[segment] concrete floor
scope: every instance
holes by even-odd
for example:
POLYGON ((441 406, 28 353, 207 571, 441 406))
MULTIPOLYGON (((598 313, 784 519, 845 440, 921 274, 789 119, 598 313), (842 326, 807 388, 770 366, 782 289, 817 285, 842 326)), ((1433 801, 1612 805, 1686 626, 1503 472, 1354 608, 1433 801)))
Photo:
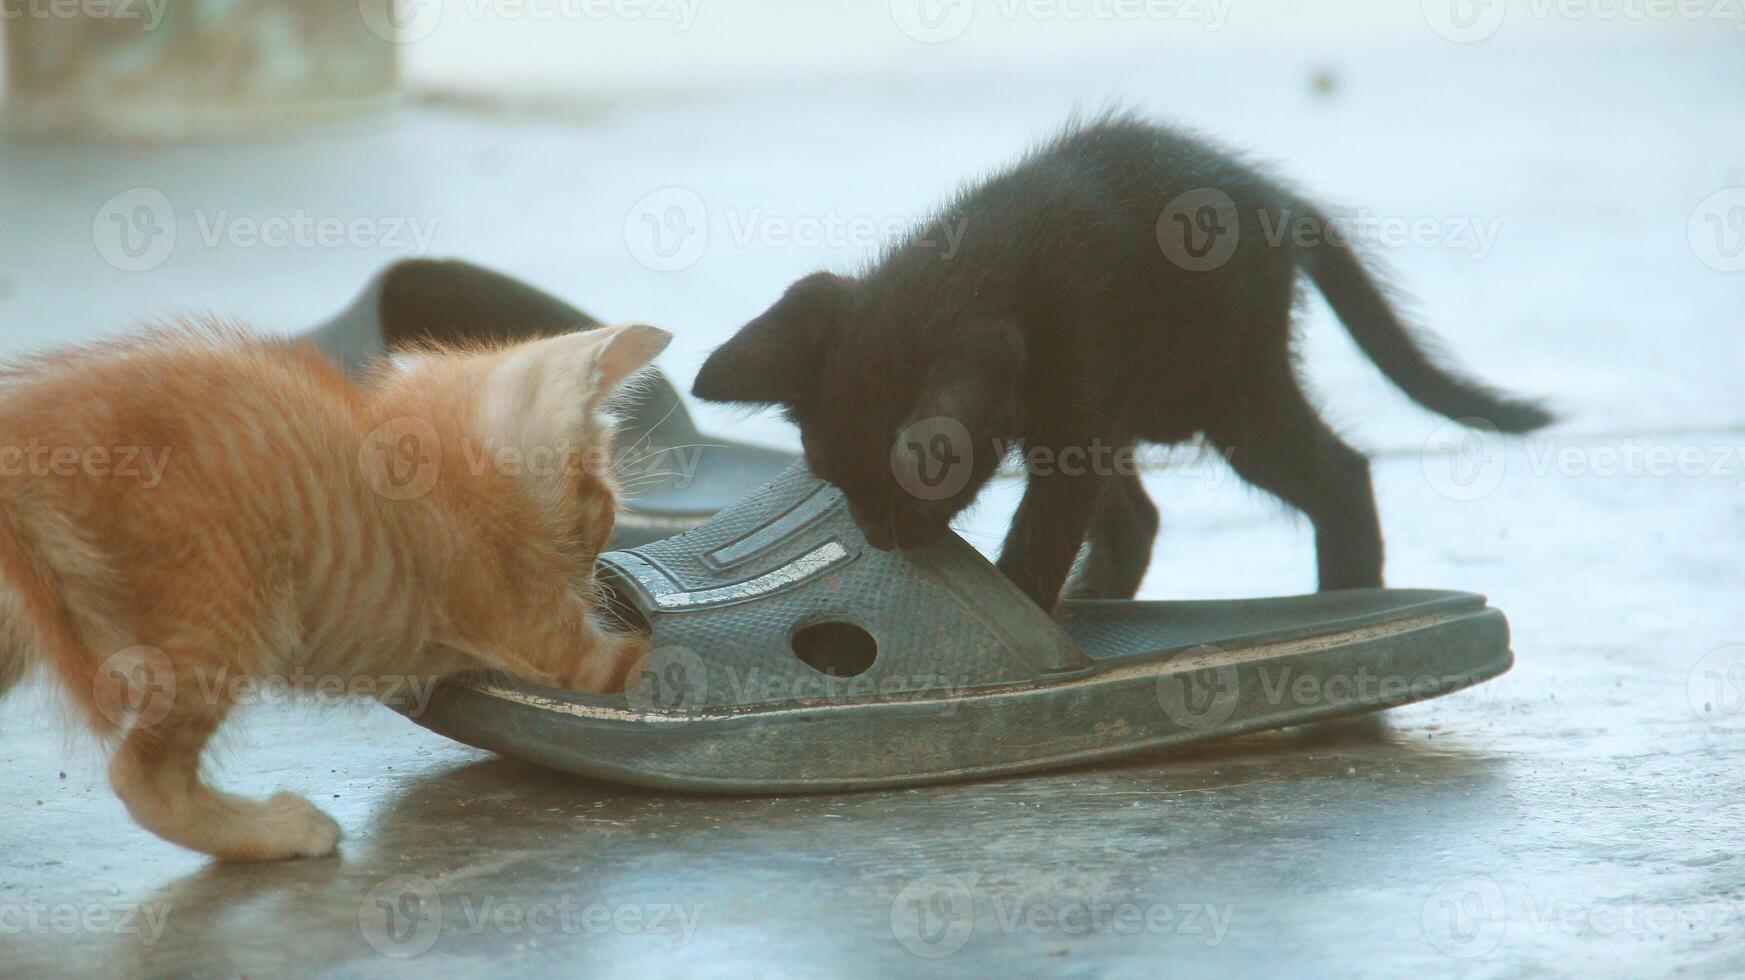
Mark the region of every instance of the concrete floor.
MULTIPOLYGON (((260 867, 219 866, 158 841, 130 823, 102 780, 101 760, 26 692, 0 706, 0 976, 1002 975, 1309 975, 1736 974, 1745 970, 1745 571, 1745 404, 1738 399, 1744 279, 1706 264, 1688 229, 1705 197, 1745 183, 1745 62, 1727 41, 1383 51, 1341 59, 1334 99, 1308 94, 1312 53, 1238 60, 1138 58, 804 87, 752 85, 606 117, 534 117, 417 106, 305 140, 205 147, 101 148, 0 141, 0 336, 12 349, 118 329, 143 314, 207 307, 292 331, 336 308, 394 248, 253 248, 202 233, 213 221, 307 214, 436 221, 432 248, 516 271, 609 317, 649 317, 681 332, 666 366, 678 376, 802 271, 850 261, 852 247, 746 243, 734 231, 753 218, 913 215, 961 175, 1003 158, 1078 102, 1118 93, 1285 161, 1302 185, 1386 215, 1500 222, 1495 249, 1400 247, 1386 256, 1460 359, 1494 382, 1553 396, 1568 420, 1528 444, 1469 446, 1458 473, 1437 453, 1440 421, 1410 408, 1360 361, 1317 304, 1304 327, 1307 370, 1340 426, 1373 451, 1394 583, 1480 590, 1512 616, 1519 666, 1497 683, 1378 717, 1065 773, 886 793, 783 799, 715 799, 639 792, 565 777, 456 745, 373 706, 261 708, 230 730, 215 768, 227 789, 306 792, 348 829, 340 859, 260 867), (143 185, 171 200, 181 237, 160 266, 135 274, 107 263, 99 222, 114 194, 143 185), (636 202, 671 185, 695 191, 711 232, 694 265, 662 273, 637 262, 636 202)), ((1215 468, 1191 464, 1151 477, 1167 523, 1147 596, 1281 595, 1310 587, 1312 535, 1215 468)), ((980 545, 996 539, 1015 488, 1004 484, 965 530, 980 545)), ((706 411, 708 423, 793 441, 779 421, 706 411)))

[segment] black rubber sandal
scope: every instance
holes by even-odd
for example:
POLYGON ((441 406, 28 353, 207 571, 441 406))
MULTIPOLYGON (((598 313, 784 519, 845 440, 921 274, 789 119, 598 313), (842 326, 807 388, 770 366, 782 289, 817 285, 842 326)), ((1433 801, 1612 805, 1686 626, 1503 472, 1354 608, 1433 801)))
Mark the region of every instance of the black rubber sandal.
POLYGON ((1504 673, 1512 664, 1506 619, 1477 595, 1437 591, 1367 590, 1273 599, 1188 602, 1066 602, 1052 619, 956 535, 924 549, 884 553, 867 546, 838 492, 797 467, 690 533, 602 558, 622 616, 653 631, 655 649, 643 678, 627 694, 608 696, 531 688, 499 679, 463 678, 442 685, 417 722, 459 741, 579 774, 639 785, 700 791, 779 793, 897 786, 1051 768, 1387 708, 1443 695, 1504 673))

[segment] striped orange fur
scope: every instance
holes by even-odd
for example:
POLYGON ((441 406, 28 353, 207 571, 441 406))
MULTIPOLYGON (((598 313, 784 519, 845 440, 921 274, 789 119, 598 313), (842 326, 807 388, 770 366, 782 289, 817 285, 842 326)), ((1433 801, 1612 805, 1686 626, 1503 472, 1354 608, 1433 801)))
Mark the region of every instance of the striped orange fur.
POLYGON ((259 802, 221 792, 200 779, 200 754, 229 711, 266 681, 382 696, 469 669, 494 667, 531 681, 589 691, 620 690, 648 652, 645 637, 607 632, 594 621, 596 559, 612 532, 617 496, 610 460, 610 397, 669 343, 668 333, 646 325, 606 328, 501 348, 420 349, 358 384, 313 348, 206 324, 32 357, 0 371, 0 693, 39 663, 57 680, 84 721, 114 746, 110 781, 137 821, 167 840, 226 859, 259 860, 331 854, 341 835, 338 825, 306 800, 286 793, 259 802))

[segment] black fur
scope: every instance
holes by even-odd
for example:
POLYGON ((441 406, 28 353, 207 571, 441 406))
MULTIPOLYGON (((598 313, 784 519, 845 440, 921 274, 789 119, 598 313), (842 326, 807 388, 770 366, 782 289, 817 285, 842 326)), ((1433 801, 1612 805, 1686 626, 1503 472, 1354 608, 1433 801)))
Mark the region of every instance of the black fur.
POLYGON ((1382 541, 1366 459, 1331 432, 1304 395, 1292 370, 1292 312, 1299 268, 1319 287, 1366 354, 1413 399, 1453 419, 1483 419, 1505 432, 1527 432, 1551 420, 1541 407, 1501 396, 1438 367, 1401 323, 1355 253, 1335 238, 1307 244, 1276 232, 1284 221, 1326 222, 1317 211, 1254 169, 1195 139, 1127 116, 1108 116, 1070 129, 1011 169, 962 194, 937 217, 855 279, 821 273, 800 281, 774 306, 710 356, 693 390, 705 399, 781 404, 800 429, 811 468, 844 491, 868 540, 878 547, 922 545, 940 536, 996 470, 1003 446, 1022 445, 1030 462, 1027 489, 998 564, 1036 602, 1051 609, 1087 536, 1090 544, 1072 595, 1131 598, 1148 566, 1158 518, 1136 475, 1112 462, 1111 451, 1141 443, 1172 444, 1204 435, 1243 478, 1305 513, 1315 525, 1323 590, 1381 585, 1382 541), (1178 231, 1172 222, 1240 230, 1234 254, 1217 267, 1195 271, 1159 244, 1178 231), (968 467, 964 488, 941 501, 905 490, 909 448, 925 470, 933 446, 945 453, 932 463, 968 467), (941 416, 961 421, 970 441, 892 447, 913 423, 941 416), (1208 187, 1229 196, 1236 210, 1172 214, 1171 202, 1208 187), (1040 466, 1070 447, 1101 452, 1101 466, 1040 466))

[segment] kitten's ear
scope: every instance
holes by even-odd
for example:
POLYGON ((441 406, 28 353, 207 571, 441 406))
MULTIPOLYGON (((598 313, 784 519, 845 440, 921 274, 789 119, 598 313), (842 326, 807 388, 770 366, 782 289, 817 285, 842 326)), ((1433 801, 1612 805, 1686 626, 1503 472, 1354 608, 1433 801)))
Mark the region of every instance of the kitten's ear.
POLYGON ((751 322, 708 358, 693 385, 693 394, 705 400, 790 405, 813 396, 827 336, 843 319, 853 285, 850 280, 828 273, 818 273, 796 282, 773 307, 751 322))
POLYGON ((648 366, 672 342, 673 336, 669 331, 645 324, 633 324, 587 331, 580 335, 592 338, 593 342, 586 350, 587 377, 585 383, 595 404, 611 395, 632 376, 648 366))
POLYGON ((671 333, 645 324, 594 329, 526 343, 515 347, 492 366, 482 385, 480 412, 490 435, 522 448, 559 445, 591 431, 600 408, 622 384, 642 369, 672 341, 671 333))
POLYGON ((1026 344, 1017 327, 1001 321, 985 328, 963 332, 950 349, 942 352, 930 367, 911 416, 905 426, 941 416, 961 422, 972 435, 1004 435, 1015 423, 1019 391, 1026 360, 1026 344))

